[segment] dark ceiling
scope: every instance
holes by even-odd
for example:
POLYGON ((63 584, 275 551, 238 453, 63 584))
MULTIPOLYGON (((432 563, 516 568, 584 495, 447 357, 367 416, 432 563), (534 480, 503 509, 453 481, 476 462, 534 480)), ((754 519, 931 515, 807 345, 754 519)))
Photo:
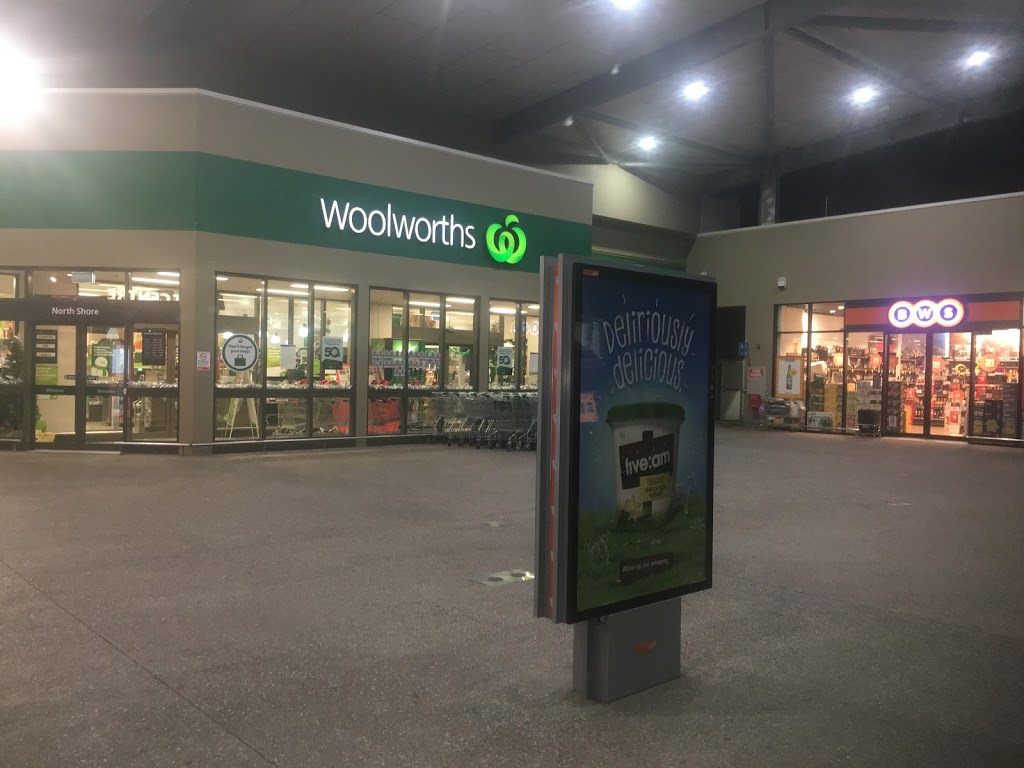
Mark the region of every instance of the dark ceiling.
POLYGON ((720 189, 752 180, 768 165, 789 172, 1024 107, 1024 3, 1019 0, 900 0, 894 3, 877 0, 637 0, 633 10, 621 10, 610 0, 19 0, 0 0, 5 36, 42 59, 49 84, 58 87, 200 87, 439 143, 530 163, 614 163, 664 186, 699 183, 720 189), (710 93, 695 103, 682 98, 681 87, 697 79, 706 83, 710 93), (863 107, 852 104, 849 94, 867 85, 878 95, 863 107), (966 56, 980 49, 992 55, 982 67, 965 67, 966 56), (659 138, 659 148, 645 153, 636 144, 644 134, 659 138))

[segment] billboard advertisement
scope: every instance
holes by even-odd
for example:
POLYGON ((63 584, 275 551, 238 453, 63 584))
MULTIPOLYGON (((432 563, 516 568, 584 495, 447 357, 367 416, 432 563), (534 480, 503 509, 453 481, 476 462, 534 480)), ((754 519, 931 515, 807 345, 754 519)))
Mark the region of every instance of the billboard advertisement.
POLYGON ((712 365, 716 285, 712 282, 659 271, 626 269, 578 261, 572 264, 570 298, 572 336, 568 338, 570 371, 568 401, 570 440, 558 447, 568 451, 565 621, 574 622, 664 600, 711 586, 713 466, 712 365))

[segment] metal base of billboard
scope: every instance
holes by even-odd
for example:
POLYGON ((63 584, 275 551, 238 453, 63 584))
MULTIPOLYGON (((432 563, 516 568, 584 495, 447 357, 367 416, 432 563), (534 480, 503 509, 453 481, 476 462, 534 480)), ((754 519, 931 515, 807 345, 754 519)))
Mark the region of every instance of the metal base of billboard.
POLYGON ((680 677, 681 625, 681 600, 677 598, 574 624, 574 690, 590 699, 607 703, 680 677))

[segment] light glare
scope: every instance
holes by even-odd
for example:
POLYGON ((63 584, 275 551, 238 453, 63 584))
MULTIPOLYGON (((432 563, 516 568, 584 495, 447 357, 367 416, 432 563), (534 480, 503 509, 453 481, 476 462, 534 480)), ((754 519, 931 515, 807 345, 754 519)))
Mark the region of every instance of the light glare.
POLYGON ((855 104, 862 105, 866 104, 873 100, 877 95, 877 91, 872 86, 864 86, 854 91, 852 95, 852 99, 855 104))
POLYGON ((710 90, 703 81, 695 81, 686 85, 683 90, 683 96, 689 100, 694 101, 702 99, 710 90))
POLYGON ((42 78, 37 64, 17 49, 0 40, 0 124, 15 122, 26 118, 37 110, 42 97, 42 78))
POLYGON ((613 5, 620 10, 631 10, 635 8, 638 4, 638 0, 612 0, 613 5))
POLYGON ((967 67, 978 67, 984 65, 991 57, 991 53, 983 50, 979 50, 971 53, 966 62, 967 67))
POLYGON ((644 151, 652 151, 657 148, 659 142, 654 136, 644 136, 639 140, 637 144, 640 149, 644 151))

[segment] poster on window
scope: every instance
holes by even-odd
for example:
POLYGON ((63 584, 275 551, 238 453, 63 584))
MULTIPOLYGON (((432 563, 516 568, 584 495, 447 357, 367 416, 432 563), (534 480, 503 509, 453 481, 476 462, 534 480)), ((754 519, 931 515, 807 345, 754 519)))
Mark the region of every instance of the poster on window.
POLYGON ((800 400, 804 398, 805 377, 804 366, 804 359, 799 356, 779 356, 776 362, 776 384, 775 391, 776 397, 783 399, 800 400))
POLYGON ((638 271, 577 264, 575 276, 574 395, 577 403, 574 483, 569 502, 570 525, 576 542, 570 553, 569 621, 576 621, 654 602, 710 587, 712 473, 711 362, 715 286, 711 282, 638 271))

